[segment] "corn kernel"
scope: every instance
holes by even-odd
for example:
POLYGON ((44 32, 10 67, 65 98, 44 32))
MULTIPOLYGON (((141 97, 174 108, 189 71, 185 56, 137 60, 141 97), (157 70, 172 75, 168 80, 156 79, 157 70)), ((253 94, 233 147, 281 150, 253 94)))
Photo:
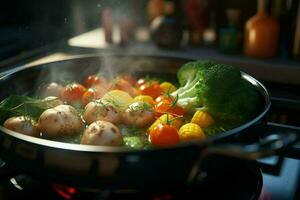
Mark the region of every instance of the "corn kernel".
POLYGON ((214 122, 214 120, 210 114, 206 112, 202 111, 196 111, 191 120, 191 122, 197 124, 202 128, 206 128, 213 124, 214 122))
POLYGON ((197 139, 204 139, 206 137, 203 131, 200 126, 194 123, 188 123, 184 125, 179 129, 179 135, 180 141, 184 142, 189 141, 191 141, 197 139))

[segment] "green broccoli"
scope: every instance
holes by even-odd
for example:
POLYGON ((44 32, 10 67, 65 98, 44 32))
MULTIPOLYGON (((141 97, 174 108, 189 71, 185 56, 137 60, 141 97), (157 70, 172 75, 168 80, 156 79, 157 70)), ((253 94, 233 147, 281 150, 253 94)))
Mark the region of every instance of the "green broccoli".
POLYGON ((259 101, 257 93, 252 85, 242 78, 241 74, 239 69, 229 65, 220 64, 209 61, 198 61, 192 62, 186 64, 181 67, 177 74, 181 87, 170 95, 177 97, 177 104, 186 109, 198 109, 206 111, 214 117, 218 123, 215 124, 215 126, 207 130, 214 130, 211 132, 216 132, 215 130, 226 130, 240 125, 253 117, 256 113, 259 101))
POLYGON ((176 97, 177 95, 178 99, 178 104, 185 108, 196 107, 200 104, 202 103, 199 100, 198 95, 198 88, 200 84, 202 84, 203 80, 205 76, 206 69, 208 69, 216 64, 215 62, 207 60, 198 60, 200 61, 189 62, 185 64, 178 70, 177 75, 179 83, 182 86, 175 91, 170 95, 176 97))

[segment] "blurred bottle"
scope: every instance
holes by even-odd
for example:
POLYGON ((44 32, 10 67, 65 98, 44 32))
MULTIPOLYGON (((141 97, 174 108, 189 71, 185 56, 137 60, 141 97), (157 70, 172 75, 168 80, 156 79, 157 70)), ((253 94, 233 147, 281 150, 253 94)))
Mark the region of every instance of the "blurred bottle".
POLYGON ((205 26, 205 22, 208 21, 204 18, 206 17, 205 12, 205 8, 203 0, 185 0, 184 3, 184 12, 188 29, 189 37, 189 44, 192 45, 196 45, 196 46, 201 44, 203 40, 203 34, 205 26))
POLYGON ((133 21, 128 15, 124 14, 120 17, 119 21, 120 39, 120 45, 125 45, 129 43, 134 38, 135 26, 133 21))
POLYGON ((164 13, 164 0, 150 0, 147 5, 147 10, 149 21, 150 22, 157 17, 162 16, 164 13))
POLYGON ((113 25, 112 18, 112 13, 111 9, 107 8, 103 10, 102 15, 102 25, 104 32, 104 37, 106 42, 108 43, 112 43, 112 23, 113 25))
POLYGON ((292 52, 291 50, 293 58, 298 59, 300 59, 300 1, 298 2, 296 2, 295 9, 296 11, 292 23, 293 28, 292 30, 293 34, 292 41, 292 52))
POLYGON ((278 44, 279 36, 279 24, 277 20, 273 17, 268 14, 266 10, 266 0, 258 0, 258 8, 257 13, 246 22, 245 29, 244 48, 244 52, 246 55, 258 58, 267 58, 275 56, 277 53, 278 44))
POLYGON ((204 29, 203 34, 203 44, 207 46, 211 46, 215 44, 216 38, 216 23, 215 12, 211 12, 209 16, 209 23, 208 27, 204 29))
POLYGON ((173 1, 166 1, 164 5, 164 15, 162 16, 156 17, 151 24, 150 28, 151 36, 152 39, 159 47, 164 48, 170 49, 177 48, 180 46, 182 40, 183 30, 182 26, 175 14, 175 6, 173 1))
POLYGON ((220 28, 219 33, 219 48, 223 53, 230 54, 236 54, 241 52, 242 46, 242 32, 239 27, 240 17, 240 10, 236 9, 227 9, 226 12, 228 23, 226 27, 224 27, 220 28))

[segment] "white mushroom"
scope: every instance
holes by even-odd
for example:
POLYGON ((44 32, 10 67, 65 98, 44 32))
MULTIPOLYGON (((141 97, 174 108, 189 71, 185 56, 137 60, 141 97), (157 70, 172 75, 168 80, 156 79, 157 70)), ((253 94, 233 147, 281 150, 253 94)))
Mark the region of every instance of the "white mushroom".
POLYGON ((117 126, 109 122, 103 121, 96 121, 89 125, 87 129, 85 130, 81 139, 81 144, 95 145, 99 145, 116 146, 122 145, 123 139, 122 141, 122 136, 117 126))
POLYGON ((77 112, 72 106, 68 105, 59 105, 53 108, 49 109, 48 109, 42 113, 39 119, 39 124, 38 126, 44 137, 51 138, 59 136, 68 135, 75 135, 79 133, 84 126, 84 124, 80 116, 77 112))
POLYGON ((149 104, 144 102, 139 101, 131 104, 128 107, 123 114, 123 119, 126 124, 139 127, 144 127, 150 123, 154 120, 154 113, 152 108, 149 104))
POLYGON ((48 84, 45 88, 42 93, 42 96, 46 97, 49 96, 53 96, 60 97, 62 92, 64 88, 62 85, 55 82, 51 82, 53 83, 48 84))
POLYGON ((37 125, 37 123, 33 120, 27 117, 21 116, 17 116, 19 117, 12 117, 8 119, 5 121, 3 126, 6 128, 11 130, 17 132, 27 135, 32 136, 39 136, 39 131, 37 125))
POLYGON ((85 109, 83 115, 83 119, 87 122, 85 123, 90 124, 96 121, 100 120, 107 121, 113 123, 118 123, 120 119, 120 115, 121 116, 119 111, 114 105, 110 103, 105 101, 104 101, 99 100, 88 103, 85 107, 85 109))

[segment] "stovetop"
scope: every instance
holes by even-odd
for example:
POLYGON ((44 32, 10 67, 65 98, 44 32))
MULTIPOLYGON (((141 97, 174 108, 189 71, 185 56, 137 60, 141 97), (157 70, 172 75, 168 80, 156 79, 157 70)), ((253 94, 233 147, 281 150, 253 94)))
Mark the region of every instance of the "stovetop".
POLYGON ((154 185, 152 189, 146 191, 114 189, 105 189, 93 190, 85 188, 76 188, 60 184, 46 183, 46 181, 40 181, 34 180, 30 177, 25 175, 19 175, 6 181, 2 185, 2 191, 3 199, 29 199, 39 197, 43 197, 43 199, 72 199, 76 200, 85 199, 106 200, 121 199, 119 200, 127 199, 136 200, 134 199, 157 200, 177 200, 186 199, 190 200, 195 199, 220 199, 243 200, 255 200, 259 199, 263 183, 261 170, 258 163, 254 161, 247 161, 221 156, 213 156, 206 160, 206 164, 202 166, 203 174, 200 174, 195 182, 185 188, 178 188, 178 190, 158 190, 154 185), (211 166, 215 159, 221 160, 223 164, 220 166, 211 166))
POLYGON ((149 192, 121 190, 105 190, 93 191, 56 184, 51 184, 34 180, 27 176, 21 175, 1 182, 0 187, 0 199, 12 199, 16 200, 23 199, 40 198, 48 200, 53 199, 72 199, 76 200, 83 199, 107 200, 118 199, 129 199, 133 200, 137 199, 166 200, 191 199, 221 199, 242 200, 246 199, 273 200, 294 200, 299 199, 300 161, 295 159, 274 157, 262 159, 257 162, 253 161, 244 161, 236 160, 230 161, 233 167, 231 170, 222 171, 222 169, 214 169, 213 175, 210 174, 200 182, 186 189, 162 193, 157 193, 154 188, 149 192))

